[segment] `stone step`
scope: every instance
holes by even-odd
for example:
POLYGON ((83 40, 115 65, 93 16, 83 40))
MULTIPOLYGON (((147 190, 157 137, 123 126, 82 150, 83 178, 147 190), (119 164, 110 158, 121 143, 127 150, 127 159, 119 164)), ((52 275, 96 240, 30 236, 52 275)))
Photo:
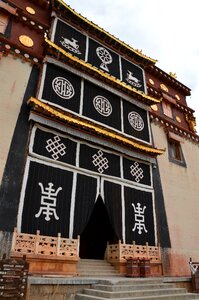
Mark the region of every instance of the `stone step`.
POLYGON ((94 260, 86 259, 82 259, 78 262, 77 267, 77 271, 79 275, 79 276, 86 277, 112 277, 119 276, 119 274, 115 269, 114 267, 110 265, 107 261, 103 260, 94 260))
POLYGON ((116 279, 117 280, 107 282, 107 280, 103 281, 103 280, 98 281, 99 284, 103 284, 108 286, 111 285, 125 285, 123 286, 129 285, 133 285, 142 284, 140 285, 147 284, 163 284, 163 277, 156 277, 138 278, 131 278, 131 279, 123 277, 124 278, 116 279))
POLYGON ((199 299, 199 294, 190 293, 189 294, 185 288, 177 288, 174 283, 163 283, 163 278, 135 278, 129 279, 121 278, 119 279, 100 280, 90 288, 86 288, 80 293, 76 295, 76 300, 107 300, 105 299, 114 300, 176 300, 188 300, 199 299))
POLYGON ((149 296, 166 295, 169 293, 173 295, 180 294, 184 294, 186 293, 186 289, 182 288, 169 288, 171 289, 163 288, 162 289, 158 289, 138 290, 139 289, 132 291, 133 290, 128 291, 110 292, 101 290, 89 289, 84 289, 84 294, 89 295, 90 295, 107 299, 118 299, 125 298, 138 297, 149 296))
POLYGON ((101 264, 99 265, 103 264, 107 264, 108 263, 107 260, 93 259, 80 259, 78 263, 79 264, 80 263, 95 264, 101 264))
POLYGON ((97 279, 105 277, 104 278, 121 277, 120 276, 120 274, 116 272, 115 273, 111 272, 96 272, 98 271, 94 272, 95 271, 91 272, 85 272, 87 271, 78 273, 78 276, 83 277, 87 277, 91 278, 92 277, 97 279))
POLYGON ((86 268, 87 269, 92 269, 97 268, 99 270, 113 270, 114 268, 114 267, 108 264, 106 265, 97 265, 97 266, 89 264, 88 265, 86 264, 81 264, 76 266, 79 268, 77 269, 82 270, 86 268))
MULTIPOLYGON (((199 299, 199 296, 191 293, 179 294, 172 294, 168 293, 167 295, 156 295, 150 296, 134 297, 124 298, 120 298, 120 300, 190 300, 199 299)), ((76 300, 104 300, 109 298, 98 297, 90 295, 82 294, 77 294, 76 296, 76 300)))
POLYGON ((147 289, 145 290, 152 289, 162 289, 160 288, 169 289, 174 287, 176 286, 172 283, 152 283, 134 284, 133 283, 130 285, 131 284, 115 285, 96 284, 91 287, 96 290, 113 291, 127 291, 136 290, 140 290, 147 289))

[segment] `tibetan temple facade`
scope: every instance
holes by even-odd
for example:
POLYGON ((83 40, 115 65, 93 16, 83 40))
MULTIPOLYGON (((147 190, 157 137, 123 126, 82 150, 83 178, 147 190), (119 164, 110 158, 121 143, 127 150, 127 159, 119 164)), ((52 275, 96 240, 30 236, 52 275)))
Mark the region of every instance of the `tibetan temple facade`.
POLYGON ((186 105, 186 96, 190 96, 190 89, 177 80, 174 74, 168 74, 157 67, 155 60, 132 48, 77 13, 61 0, 8 0, 0 2, 0 94, 1 108, 0 112, 1 128, 0 178, 1 182, 0 199, 0 254, 6 253, 14 257, 27 255, 32 273, 75 274, 77 261, 82 258, 93 259, 108 259, 122 274, 126 261, 129 257, 142 258, 150 258, 153 275, 190 276, 189 258, 199 262, 199 250, 198 227, 199 214, 198 203, 199 187, 197 183, 199 172, 199 137, 196 133, 194 111, 186 105))

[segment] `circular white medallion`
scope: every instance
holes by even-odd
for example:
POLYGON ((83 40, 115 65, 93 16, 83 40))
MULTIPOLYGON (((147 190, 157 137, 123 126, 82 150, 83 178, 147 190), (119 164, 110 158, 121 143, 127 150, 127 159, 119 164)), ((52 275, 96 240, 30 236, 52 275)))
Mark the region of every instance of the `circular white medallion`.
POLYGON ((52 82, 52 87, 55 93, 60 97, 64 99, 69 99, 73 97, 75 93, 73 86, 66 78, 60 77, 56 77, 52 82))
POLYGON ((128 119, 130 124, 134 129, 138 131, 142 131, 144 127, 144 122, 142 118, 137 112, 133 111, 128 114, 128 119))
POLYGON ((93 104, 98 113, 100 113, 102 115, 107 117, 108 116, 112 113, 112 106, 108 99, 107 99, 104 97, 100 95, 96 96, 93 100, 93 104))

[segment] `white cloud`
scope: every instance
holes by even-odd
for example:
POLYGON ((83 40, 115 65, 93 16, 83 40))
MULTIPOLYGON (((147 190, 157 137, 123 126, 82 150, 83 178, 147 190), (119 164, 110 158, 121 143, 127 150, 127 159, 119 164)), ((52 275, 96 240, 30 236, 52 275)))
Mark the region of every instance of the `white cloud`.
POLYGON ((198 130, 199 132, 199 104, 196 102, 199 101, 199 50, 198 31, 199 27, 198 4, 196 0, 169 0, 165 1, 155 0, 102 0, 98 1, 88 0, 81 1, 77 0, 66 0, 65 2, 78 12, 88 19, 101 27, 129 45, 136 49, 142 49, 143 53, 153 58, 158 60, 157 66, 167 72, 173 72, 177 74, 178 80, 188 87, 192 89, 192 96, 187 98, 188 105, 196 111, 195 115, 197 119, 198 130))

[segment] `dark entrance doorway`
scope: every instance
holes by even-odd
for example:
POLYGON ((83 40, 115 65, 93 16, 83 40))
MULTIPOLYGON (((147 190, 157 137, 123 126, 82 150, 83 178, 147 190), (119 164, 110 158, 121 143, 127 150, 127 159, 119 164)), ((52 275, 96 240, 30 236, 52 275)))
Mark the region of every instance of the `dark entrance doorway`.
POLYGON ((117 242, 118 240, 112 226, 104 203, 101 197, 99 196, 94 206, 94 208, 88 223, 86 227, 80 237, 80 258, 95 259, 104 259, 104 256, 108 240, 111 243, 117 242))

